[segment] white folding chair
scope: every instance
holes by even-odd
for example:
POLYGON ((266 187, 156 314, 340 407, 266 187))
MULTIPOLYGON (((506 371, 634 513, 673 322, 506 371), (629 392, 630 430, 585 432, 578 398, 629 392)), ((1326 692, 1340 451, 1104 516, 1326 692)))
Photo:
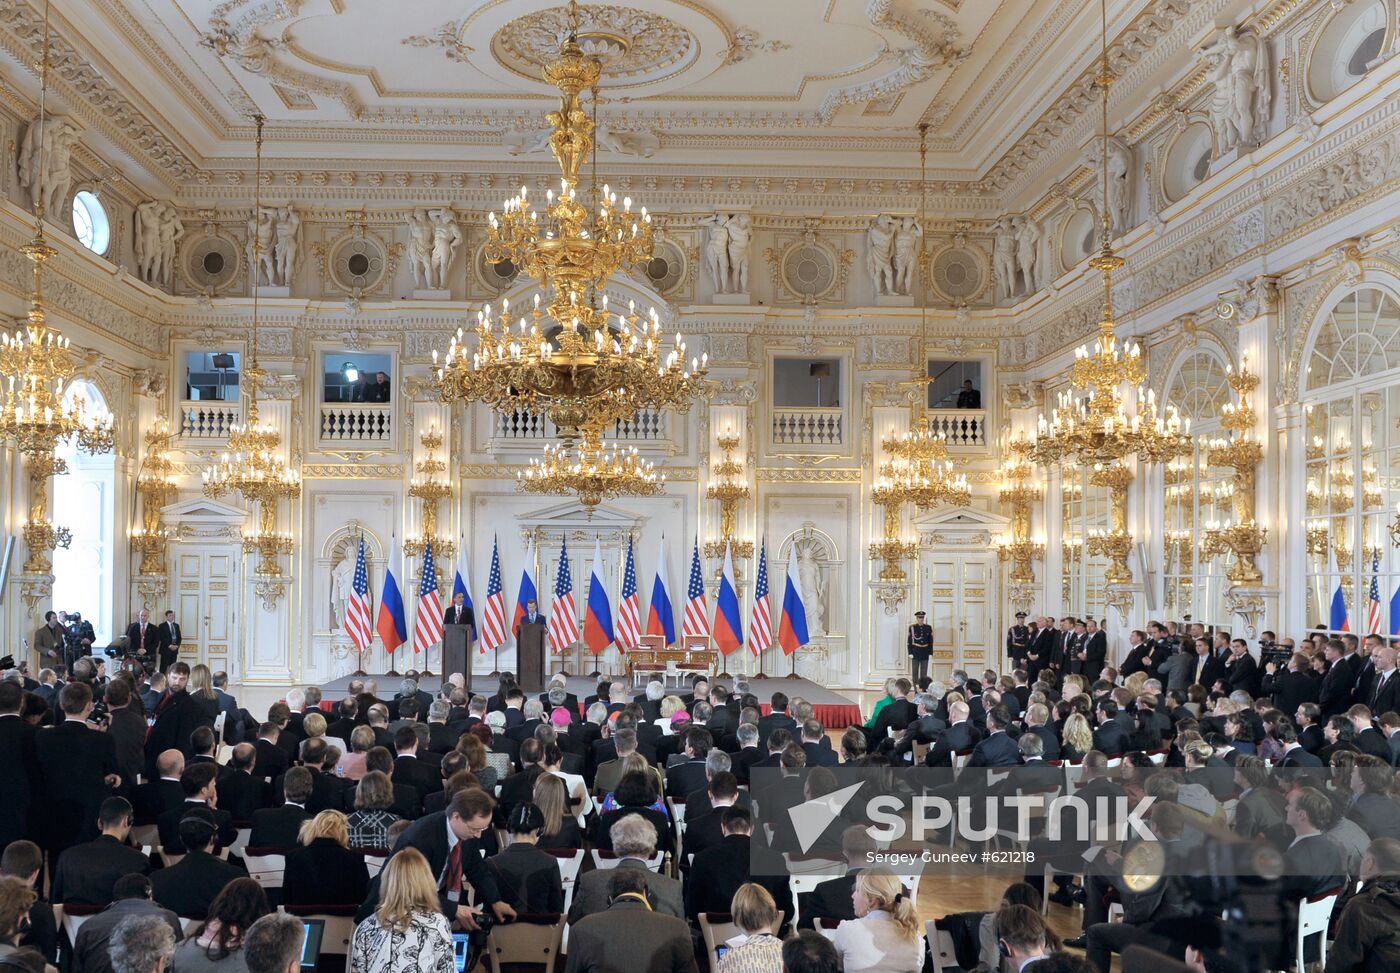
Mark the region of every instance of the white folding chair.
POLYGON ((257 881, 264 889, 279 889, 283 886, 285 866, 285 854, 281 852, 273 852, 269 849, 245 849, 244 861, 250 877, 257 881))
MULTIPOLYGON (((591 853, 595 868, 604 869, 616 868, 621 858, 612 852, 594 848, 591 853)), ((658 873, 664 859, 664 852, 657 852, 655 856, 647 861, 648 870, 658 873)))
POLYGON ((925 921, 925 934, 932 962, 933 973, 944 973, 942 971, 959 968, 951 935, 947 932, 939 929, 937 925, 937 920, 931 919, 925 921))
POLYGON ((1319 961, 1321 966, 1326 966, 1328 946, 1328 929, 1331 915, 1343 888, 1339 887, 1302 900, 1298 905, 1295 969, 1301 973, 1304 969, 1305 943, 1309 936, 1319 935, 1319 961))
POLYGON ((236 828, 236 839, 230 844, 226 850, 228 855, 242 857, 243 852, 247 846, 251 836, 251 827, 245 828, 236 828))
POLYGON ((561 881, 564 894, 564 912, 567 914, 571 906, 572 899, 583 859, 584 853, 582 849, 543 849, 555 858, 560 871, 561 881))

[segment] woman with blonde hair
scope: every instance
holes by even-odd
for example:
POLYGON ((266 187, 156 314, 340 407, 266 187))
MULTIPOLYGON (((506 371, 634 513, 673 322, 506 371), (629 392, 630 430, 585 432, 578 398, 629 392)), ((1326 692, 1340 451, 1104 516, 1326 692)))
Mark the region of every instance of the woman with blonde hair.
POLYGON ((715 973, 768 973, 782 968, 782 942, 776 934, 781 919, 775 901, 767 889, 755 883, 745 883, 737 889, 732 899, 731 912, 733 920, 743 933, 743 941, 731 946, 719 960, 715 973))
POLYGON ((532 801, 541 810, 544 820, 538 843, 541 849, 582 849, 582 834, 576 818, 569 810, 566 787, 562 778, 552 774, 541 774, 534 780, 532 801))
POLYGON ((298 837, 300 847, 288 851, 285 861, 283 903, 289 906, 316 905, 354 905, 363 902, 368 892, 369 878, 363 855, 349 850, 349 833, 347 819, 341 811, 327 810, 302 823, 298 837))
POLYGON ((1125 681, 1124 685, 1127 690, 1134 698, 1143 694, 1143 688, 1150 677, 1148 673, 1144 671, 1138 671, 1127 677, 1125 681))
POLYGON ((400 817, 390 810, 394 798, 393 785, 389 776, 381 771, 371 771, 363 776, 356 788, 354 803, 355 810, 348 816, 349 848, 389 850, 388 830, 400 817))
POLYGON ((894 678, 890 678, 885 681, 884 688, 885 695, 875 704, 869 719, 864 725, 868 728, 872 728, 876 725, 880 712, 899 695, 898 683, 894 678))
POLYGON ((840 922, 833 942, 842 960, 843 973, 918 973, 922 970, 923 938, 919 918, 899 879, 886 868, 870 868, 857 874, 851 899, 857 919, 840 922))
POLYGON ((1093 749, 1093 734, 1089 722, 1081 712, 1073 711, 1066 719, 1064 723, 1061 751, 1061 760, 1081 761, 1084 754, 1093 749))
POLYGON ((455 973, 453 942, 447 919, 441 912, 435 880, 422 853, 411 847, 406 847, 391 857, 386 863, 380 879, 380 895, 376 911, 356 927, 350 950, 348 973, 455 973))
POLYGON ((366 774, 367 770, 365 765, 366 755, 375 745, 375 738, 373 729, 365 724, 357 727, 351 732, 348 742, 350 748, 342 758, 339 765, 343 778, 360 781, 366 774))
POLYGON ((198 722, 202 724, 212 726, 219 715, 219 701, 213 690, 213 681, 209 667, 204 664, 196 664, 190 668, 190 673, 187 687, 190 698, 195 701, 201 714, 198 722))

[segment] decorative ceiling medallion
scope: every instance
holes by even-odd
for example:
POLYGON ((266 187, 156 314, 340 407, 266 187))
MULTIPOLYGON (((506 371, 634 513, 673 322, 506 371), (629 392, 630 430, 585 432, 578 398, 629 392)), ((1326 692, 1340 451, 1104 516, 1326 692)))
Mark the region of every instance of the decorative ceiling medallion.
POLYGON ((187 285, 196 292, 210 298, 223 293, 242 274, 243 248, 228 238, 217 233, 207 232, 203 235, 192 239, 183 247, 182 259, 177 262, 187 285))
POLYGON ((981 295, 989 278, 986 255, 977 247, 959 248, 955 246, 949 246, 935 254, 932 261, 931 283, 934 290, 940 297, 954 304, 973 301, 981 295))
MULTIPOLYGON (((698 56, 699 46, 692 32, 674 21, 651 12, 629 7, 590 4, 580 7, 582 22, 576 39, 586 54, 601 61, 604 87, 628 86, 661 80, 687 68, 698 56)), ((562 6, 534 12, 506 23, 491 40, 491 51, 497 61, 514 73, 535 80, 544 64, 555 57, 568 34, 568 9, 562 6)))

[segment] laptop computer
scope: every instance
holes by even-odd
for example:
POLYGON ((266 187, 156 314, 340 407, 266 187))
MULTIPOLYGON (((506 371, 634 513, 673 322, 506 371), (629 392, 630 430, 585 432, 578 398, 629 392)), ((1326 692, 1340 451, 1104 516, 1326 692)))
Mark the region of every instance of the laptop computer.
POLYGON ((301 971, 314 971, 317 966, 321 951, 324 932, 324 919, 303 919, 304 937, 300 963, 301 971))

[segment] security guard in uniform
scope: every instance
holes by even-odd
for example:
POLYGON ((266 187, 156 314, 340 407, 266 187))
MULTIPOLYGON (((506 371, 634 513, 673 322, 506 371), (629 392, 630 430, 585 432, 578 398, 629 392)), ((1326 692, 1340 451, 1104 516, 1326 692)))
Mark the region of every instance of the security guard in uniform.
POLYGON ((917 683, 920 678, 927 677, 932 649, 933 633, 931 626, 925 623, 926 612, 919 611, 915 613, 916 622, 908 628, 907 649, 912 661, 912 679, 917 683))
POLYGON ((1015 613, 1016 623, 1008 631, 1006 643, 1007 654, 1014 668, 1023 668, 1026 654, 1029 650, 1032 640, 1031 630, 1025 623, 1027 615, 1023 610, 1015 613))

